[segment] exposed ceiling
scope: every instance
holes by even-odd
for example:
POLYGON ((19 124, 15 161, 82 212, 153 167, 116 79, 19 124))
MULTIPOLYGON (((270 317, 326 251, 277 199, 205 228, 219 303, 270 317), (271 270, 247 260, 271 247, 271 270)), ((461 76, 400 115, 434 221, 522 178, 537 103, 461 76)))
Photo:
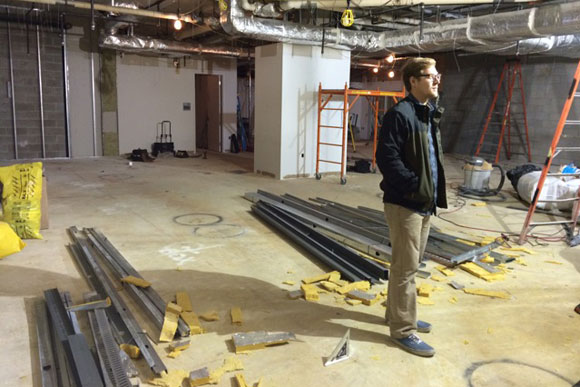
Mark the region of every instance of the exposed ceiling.
POLYGON ((549 53, 553 55, 579 56, 580 1, 456 0, 351 0, 349 4, 354 16, 354 24, 348 28, 341 25, 341 16, 347 5, 344 0, 292 0, 286 1, 214 0, 88 0, 82 1, 60 0, 9 0, 0 5, 0 19, 25 23, 36 22, 58 26, 64 13, 66 20, 83 19, 95 25, 95 34, 99 34, 102 46, 120 50, 179 55, 196 54, 239 56, 247 56, 253 47, 274 41, 280 41, 351 49, 356 57, 383 58, 391 52, 399 54, 425 53, 459 50, 511 55, 522 54, 549 53), (180 32, 173 29, 173 21, 179 18, 185 23, 180 32))

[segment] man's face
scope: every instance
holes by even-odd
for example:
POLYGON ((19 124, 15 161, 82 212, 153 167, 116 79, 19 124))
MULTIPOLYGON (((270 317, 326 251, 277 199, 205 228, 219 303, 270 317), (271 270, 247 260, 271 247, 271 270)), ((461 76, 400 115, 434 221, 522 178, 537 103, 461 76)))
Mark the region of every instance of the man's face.
POLYGON ((421 70, 421 75, 417 76, 418 77, 413 76, 410 78, 411 88, 411 93, 421 102, 425 102, 430 99, 437 98, 438 96, 438 88, 440 81, 440 75, 434 66, 421 70))

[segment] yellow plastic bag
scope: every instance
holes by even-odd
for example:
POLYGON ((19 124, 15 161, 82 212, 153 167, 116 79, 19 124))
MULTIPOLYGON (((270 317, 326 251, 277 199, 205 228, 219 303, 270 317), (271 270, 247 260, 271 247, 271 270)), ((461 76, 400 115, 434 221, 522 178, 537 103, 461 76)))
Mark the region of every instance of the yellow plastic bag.
POLYGON ((3 220, 8 223, 20 238, 25 239, 42 239, 40 232, 42 181, 42 163, 40 162, 25 164, 19 164, 7 167, 0 167, 0 181, 3 185, 2 198, 3 216, 3 220))
POLYGON ((21 251, 25 246, 25 244, 10 226, 10 225, 4 222, 0 222, 0 259, 1 259, 11 254, 21 251))

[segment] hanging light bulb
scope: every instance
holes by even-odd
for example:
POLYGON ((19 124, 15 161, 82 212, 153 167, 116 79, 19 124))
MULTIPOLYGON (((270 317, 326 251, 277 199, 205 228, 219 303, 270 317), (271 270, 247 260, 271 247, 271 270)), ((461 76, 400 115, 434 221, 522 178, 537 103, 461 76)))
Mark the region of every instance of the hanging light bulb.
POLYGON ((393 62, 395 58, 393 54, 390 54, 386 59, 387 62, 389 63, 393 63, 393 62))
POLYGON ((175 30, 181 30, 183 25, 180 19, 174 21, 174 25, 173 25, 175 30))
POLYGON ((375 74, 379 72, 379 68, 378 67, 374 67, 372 70, 374 74, 375 72, 375 74))
POLYGON ((393 78, 395 76, 395 72, 391 70, 391 71, 388 72, 388 78, 393 78))

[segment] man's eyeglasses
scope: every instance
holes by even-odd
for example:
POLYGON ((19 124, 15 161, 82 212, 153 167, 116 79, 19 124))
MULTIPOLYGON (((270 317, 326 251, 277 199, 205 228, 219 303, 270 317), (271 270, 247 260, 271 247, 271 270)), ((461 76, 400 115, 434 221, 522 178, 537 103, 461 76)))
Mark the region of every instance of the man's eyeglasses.
POLYGON ((421 74, 416 77, 424 77, 428 78, 431 82, 440 82, 441 78, 441 74, 437 73, 439 74, 421 74))

